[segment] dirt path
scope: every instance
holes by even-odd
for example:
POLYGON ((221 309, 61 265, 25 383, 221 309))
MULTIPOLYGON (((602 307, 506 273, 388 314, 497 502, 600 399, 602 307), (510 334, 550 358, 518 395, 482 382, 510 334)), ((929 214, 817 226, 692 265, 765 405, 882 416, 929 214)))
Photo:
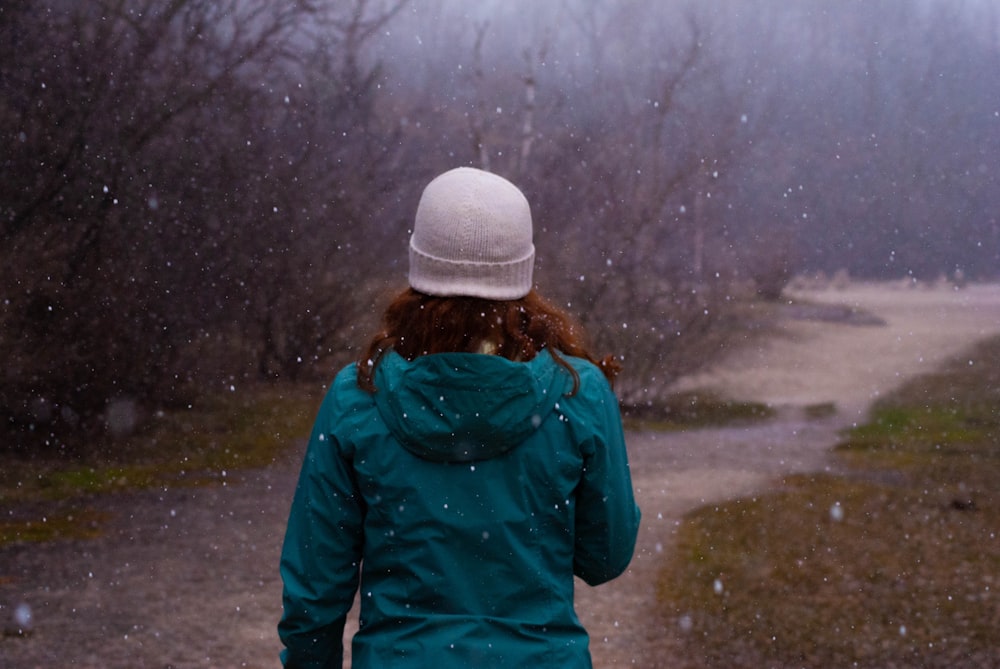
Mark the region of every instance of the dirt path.
MULTIPOLYGON (((595 667, 685 667, 675 651, 680 630, 674 621, 656 618, 653 589, 661 554, 670 549, 673 532, 684 513, 703 504, 764 490, 785 472, 822 470, 839 429, 861 419, 871 400, 911 375, 927 371, 976 340, 1000 331, 1000 286, 976 286, 961 291, 899 290, 862 286, 845 291, 808 294, 810 300, 854 305, 884 318, 886 326, 861 326, 812 321, 787 321, 786 335, 681 383, 679 387, 716 387, 734 397, 766 401, 779 408, 779 419, 752 428, 699 430, 681 434, 629 433, 629 445, 636 487, 644 515, 637 555, 626 575, 598 589, 580 585, 577 608, 591 633, 595 667), (821 421, 805 420, 803 406, 833 402, 839 412, 821 421)), ((214 489, 146 491, 101 501, 113 521, 113 530, 98 540, 0 549, 0 619, 5 627, 17 603, 30 604, 35 632, 29 637, 0 636, 0 668, 276 667, 278 646, 273 626, 280 612, 280 585, 276 570, 280 542, 298 462, 288 462, 214 489)))
POLYGON ((863 420, 872 401, 910 377, 930 371, 976 341, 1000 331, 1000 286, 975 286, 958 292, 946 289, 907 289, 883 285, 858 285, 845 290, 812 292, 798 296, 813 303, 849 306, 881 318, 885 325, 857 325, 817 320, 787 321, 783 337, 772 339, 677 384, 677 389, 711 388, 736 399, 763 401, 778 409, 780 419, 745 429, 713 429, 674 434, 639 433, 630 435, 629 447, 637 495, 644 514, 637 553, 626 575, 598 589, 580 588, 578 610, 591 635, 595 667, 667 667, 679 669, 689 666, 677 649, 681 631, 676 620, 659 618, 653 597, 661 553, 670 547, 674 530, 685 512, 706 504, 764 491, 786 473, 824 470, 832 464, 829 452, 842 429, 863 420), (833 402, 837 413, 820 421, 805 419, 804 407, 833 402))

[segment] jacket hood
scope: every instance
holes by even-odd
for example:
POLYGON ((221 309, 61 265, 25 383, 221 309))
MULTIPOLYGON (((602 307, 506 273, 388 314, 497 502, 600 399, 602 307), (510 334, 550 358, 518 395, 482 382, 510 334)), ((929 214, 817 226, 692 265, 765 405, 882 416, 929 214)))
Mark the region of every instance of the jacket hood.
POLYGON ((514 362, 498 356, 469 353, 449 353, 421 356, 410 362, 392 350, 384 354, 375 372, 376 391, 374 398, 378 412, 393 436, 410 452, 425 460, 441 462, 469 462, 496 457, 514 448, 534 432, 554 409, 555 405, 572 386, 572 379, 546 349, 529 362, 514 362))

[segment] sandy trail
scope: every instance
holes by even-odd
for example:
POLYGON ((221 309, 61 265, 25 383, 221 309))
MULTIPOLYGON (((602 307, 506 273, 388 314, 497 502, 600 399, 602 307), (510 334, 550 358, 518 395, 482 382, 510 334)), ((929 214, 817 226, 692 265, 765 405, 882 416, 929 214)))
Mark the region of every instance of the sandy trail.
MULTIPOLYGON (((811 293, 802 296, 816 302, 851 305, 883 317, 885 326, 861 326, 809 321, 786 321, 784 334, 677 385, 679 389, 712 387, 732 397, 769 402, 779 409, 779 417, 763 425, 736 429, 708 429, 675 434, 635 432, 628 434, 635 486, 644 513, 636 559, 623 577, 596 589, 579 584, 578 609, 591 635, 595 667, 685 667, 675 645, 680 633, 674 621, 655 616, 656 571, 683 514, 700 505, 765 490, 786 472, 821 470, 830 464, 829 451, 841 428, 862 419, 871 401, 910 376, 931 370, 975 341, 1000 331, 1000 286, 974 286, 961 290, 891 290, 883 286, 856 286, 847 290, 811 293), (805 419, 803 406, 833 402, 838 413, 819 421, 805 419)), ((274 626, 280 611, 280 583, 277 576, 278 553, 298 462, 290 461, 214 489, 145 491, 101 500, 114 525, 100 540, 0 548, 0 621, 5 627, 15 604, 24 601, 33 608, 35 633, 28 637, 0 636, 0 667, 131 668, 276 667, 278 647, 274 626)))
POLYGON ((886 325, 856 325, 817 321, 788 321, 783 324, 784 336, 770 339, 676 384, 678 390, 710 388, 735 399, 762 401, 778 409, 779 418, 762 425, 744 428, 696 430, 678 434, 630 433, 629 448, 637 496, 644 515, 636 555, 627 573, 612 583, 594 589, 580 584, 577 598, 580 615, 591 634, 595 667, 688 667, 677 646, 681 632, 674 620, 659 618, 655 606, 655 585, 661 553, 670 547, 674 530, 686 512, 703 505, 767 490, 785 473, 819 471, 831 466, 830 450, 842 429, 864 419, 871 402, 914 375, 929 372, 982 338, 1000 332, 1000 286, 974 286, 961 290, 904 288, 881 285, 857 285, 848 289, 803 293, 796 297, 816 303, 846 305, 881 317, 886 325), (806 420, 803 408, 832 402, 838 412, 822 420, 806 420))

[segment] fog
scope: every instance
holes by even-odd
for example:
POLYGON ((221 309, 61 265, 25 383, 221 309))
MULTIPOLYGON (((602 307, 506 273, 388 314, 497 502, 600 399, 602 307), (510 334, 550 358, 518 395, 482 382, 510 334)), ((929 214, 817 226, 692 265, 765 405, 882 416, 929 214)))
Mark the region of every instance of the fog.
MULTIPOLYGON (((643 126, 637 118, 664 114, 663 138, 646 145, 669 168, 686 173, 658 215, 669 228, 671 216, 702 188, 714 198, 702 214, 719 242, 717 264, 748 262, 725 254, 736 245, 781 234, 792 239, 787 253, 797 269, 847 270, 869 278, 948 273, 995 274, 998 242, 991 157, 997 147, 996 6, 984 3, 743 3, 502 3, 499 9, 484 4, 474 16, 460 3, 439 2, 412 6, 375 45, 392 96, 415 97, 422 91, 435 114, 478 115, 499 137, 492 137, 498 168, 514 161, 519 122, 523 121, 523 78, 536 78, 538 144, 574 132, 592 140, 643 126), (710 184, 698 184, 696 164, 709 165, 710 184)), ((638 137, 629 135, 601 153, 613 171, 639 179, 642 156, 635 155, 638 137)), ((607 166, 592 163, 590 178, 596 181, 607 166)), ((587 207, 573 218, 589 218, 587 207)), ((446 145, 462 144, 449 134, 446 145)))
MULTIPOLYGON (((357 358, 387 299, 406 286, 407 242, 420 189, 435 175, 461 164, 492 170, 518 184, 532 204, 538 290, 579 319, 596 354, 614 353, 624 365, 614 388, 627 419, 660 421, 708 407, 709 424, 673 433, 630 422, 629 449, 645 519, 638 559, 619 590, 577 590, 597 660, 638 666, 690 644, 710 666, 714 642, 690 610, 661 625, 663 568, 692 510, 707 516, 738 495, 721 530, 739 558, 767 521, 785 545, 782 511, 802 511, 800 540, 819 539, 769 572, 797 577, 821 557, 850 585, 845 610, 771 592, 813 654, 813 630, 826 631, 846 648, 832 665, 871 657, 936 666, 985 666, 995 659, 995 497, 995 346, 964 353, 1000 326, 1000 76, 1000 2, 993 0, 278 0, 6 0, 0 4, 0 419, 0 666, 273 666, 280 604, 278 552, 310 411, 337 369, 357 358), (942 422, 920 432, 914 453, 879 453, 859 436, 867 508, 838 479, 813 502, 789 505, 755 497, 781 476, 781 491, 834 480, 833 447, 897 383, 933 372, 960 352, 966 357, 904 409, 942 422), (911 479, 887 466, 905 459, 923 462, 932 477, 911 479), (966 551, 917 566, 926 547, 966 551), (880 543, 893 562, 870 566, 869 540, 880 543), (887 628, 864 649, 851 634, 887 628), (861 597, 885 586, 884 610, 861 597), (729 411, 760 422, 720 426, 729 411), (903 589, 913 609, 889 610, 903 589), (828 616, 809 629, 795 615, 828 616), (966 421, 955 396, 977 410, 966 421)), ((733 572, 705 574, 711 602, 755 601, 767 545, 752 558, 743 593, 733 572)), ((724 628, 785 652, 759 612, 724 628)), ((714 666, 762 666, 763 656, 720 660, 714 666)))
POLYGON ((62 415, 68 431, 99 426, 111 400, 183 404, 193 388, 239 380, 325 376, 348 358, 371 323, 373 302, 405 281, 405 242, 419 189, 435 174, 462 163, 499 172, 519 184, 532 203, 537 232, 539 288, 582 317, 600 348, 631 351, 639 369, 624 394, 636 401, 708 357, 727 307, 747 293, 775 299, 793 275, 840 274, 861 278, 964 281, 996 278, 1000 260, 996 159, 1000 146, 998 8, 993 2, 650 2, 465 3, 454 0, 351 2, 232 0, 224 3, 71 3, 8 3, 0 12, 5 181, 0 187, 4 335, 0 347, 10 364, 0 392, 0 406, 18 431, 62 415))

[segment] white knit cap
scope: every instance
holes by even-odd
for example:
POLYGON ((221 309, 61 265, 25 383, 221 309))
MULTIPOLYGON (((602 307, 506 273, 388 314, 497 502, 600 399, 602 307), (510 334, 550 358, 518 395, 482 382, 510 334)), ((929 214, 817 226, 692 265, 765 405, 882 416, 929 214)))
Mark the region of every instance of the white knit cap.
POLYGON ((460 167, 441 174, 427 185, 419 202, 409 246, 409 284, 417 291, 436 296, 472 296, 495 300, 511 300, 523 297, 531 290, 535 250, 532 241, 532 222, 529 204, 519 189, 502 177, 475 168, 460 167))

